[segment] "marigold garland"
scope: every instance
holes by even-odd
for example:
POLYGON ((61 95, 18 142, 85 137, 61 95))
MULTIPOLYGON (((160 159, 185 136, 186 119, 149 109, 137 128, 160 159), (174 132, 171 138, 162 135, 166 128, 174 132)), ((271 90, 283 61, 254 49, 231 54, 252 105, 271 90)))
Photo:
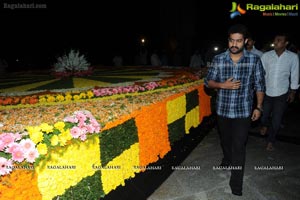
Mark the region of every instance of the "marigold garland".
POLYGON ((143 107, 135 119, 138 131, 139 140, 140 148, 140 166, 146 166, 151 163, 156 162, 159 158, 163 158, 167 152, 171 150, 168 134, 167 122, 166 115, 167 115, 166 108, 166 101, 158 103, 145 107, 143 107))
POLYGON ((13 200, 17 199, 24 200, 30 199, 34 200, 38 200, 42 199, 42 196, 39 190, 38 185, 38 177, 37 173, 34 173, 34 171, 26 169, 15 169, 11 174, 7 176, 1 177, 0 182, 0 200, 13 200))
POLYGON ((186 99, 184 95, 180 94, 181 96, 178 97, 174 99, 167 102, 167 120, 168 124, 169 124, 184 116, 186 113, 186 99))
POLYGON ((187 135, 192 127, 196 128, 200 123, 199 116, 199 106, 196 106, 196 107, 186 114, 185 119, 185 132, 187 135))
POLYGON ((123 153, 115 158, 106 165, 106 168, 102 169, 101 172, 102 174, 101 179, 103 186, 103 191, 107 194, 111 191, 115 189, 120 185, 124 186, 125 185, 125 181, 126 179, 135 177, 135 173, 141 172, 139 168, 134 166, 139 166, 139 144, 135 143, 127 150, 123 151, 123 153))
POLYGON ((65 190, 72 186, 76 185, 83 178, 94 174, 96 172, 92 165, 100 165, 100 161, 99 138, 95 136, 87 139, 86 141, 82 142, 73 143, 65 147, 57 148, 56 152, 51 152, 51 159, 47 161, 46 166, 42 167, 42 165, 36 168, 38 175, 38 186, 41 193, 44 199, 51 199, 58 195, 64 194, 65 190))

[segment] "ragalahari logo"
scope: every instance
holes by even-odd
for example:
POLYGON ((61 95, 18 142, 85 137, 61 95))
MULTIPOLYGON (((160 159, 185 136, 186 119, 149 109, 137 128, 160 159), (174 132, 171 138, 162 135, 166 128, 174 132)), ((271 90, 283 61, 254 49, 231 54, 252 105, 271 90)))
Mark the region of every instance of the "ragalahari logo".
POLYGON ((231 12, 230 17, 232 19, 236 17, 237 16, 241 16, 241 14, 245 14, 246 12, 247 11, 243 9, 239 6, 241 5, 236 3, 237 2, 232 2, 232 7, 230 11, 231 12))

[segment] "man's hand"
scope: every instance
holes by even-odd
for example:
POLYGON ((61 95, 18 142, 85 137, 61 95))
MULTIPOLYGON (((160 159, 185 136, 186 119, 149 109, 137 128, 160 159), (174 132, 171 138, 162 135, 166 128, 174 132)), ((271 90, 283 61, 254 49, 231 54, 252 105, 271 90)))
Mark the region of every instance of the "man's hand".
POLYGON ((222 87, 220 88, 225 89, 233 89, 235 90, 240 88, 241 84, 239 80, 234 80, 234 78, 232 77, 226 80, 226 81, 222 83, 222 87))
POLYGON ((259 119, 261 115, 262 114, 260 110, 256 109, 254 109, 252 115, 251 119, 253 120, 251 121, 255 121, 259 119))
POLYGON ((295 91, 291 91, 288 96, 287 101, 288 103, 292 103, 293 102, 295 98, 295 94, 296 92, 295 91))

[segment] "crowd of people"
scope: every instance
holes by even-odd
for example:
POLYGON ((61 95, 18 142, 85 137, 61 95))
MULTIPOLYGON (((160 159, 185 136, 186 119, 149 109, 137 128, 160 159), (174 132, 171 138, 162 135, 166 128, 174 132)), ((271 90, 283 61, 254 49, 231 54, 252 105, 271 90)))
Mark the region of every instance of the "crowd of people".
MULTIPOLYGON (((135 55, 134 56, 132 64, 134 65, 149 66, 175 66, 190 67, 193 69, 200 69, 206 67, 206 61, 202 53, 201 49, 196 49, 192 55, 191 54, 189 59, 184 59, 181 50, 178 49, 172 52, 165 49, 159 49, 155 48, 150 50, 143 46, 139 48, 138 48, 135 55)), ((114 56, 112 58, 112 65, 115 66, 119 66, 126 65, 126 63, 124 63, 124 57, 118 52, 116 52, 114 56)))

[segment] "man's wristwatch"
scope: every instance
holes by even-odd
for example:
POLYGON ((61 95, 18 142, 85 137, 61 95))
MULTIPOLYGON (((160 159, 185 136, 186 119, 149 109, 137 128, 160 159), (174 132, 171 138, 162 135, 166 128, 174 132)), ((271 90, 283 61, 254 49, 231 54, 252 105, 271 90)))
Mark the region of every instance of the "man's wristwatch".
POLYGON ((263 109, 258 107, 257 107, 254 109, 261 111, 259 112, 263 113, 263 109))

